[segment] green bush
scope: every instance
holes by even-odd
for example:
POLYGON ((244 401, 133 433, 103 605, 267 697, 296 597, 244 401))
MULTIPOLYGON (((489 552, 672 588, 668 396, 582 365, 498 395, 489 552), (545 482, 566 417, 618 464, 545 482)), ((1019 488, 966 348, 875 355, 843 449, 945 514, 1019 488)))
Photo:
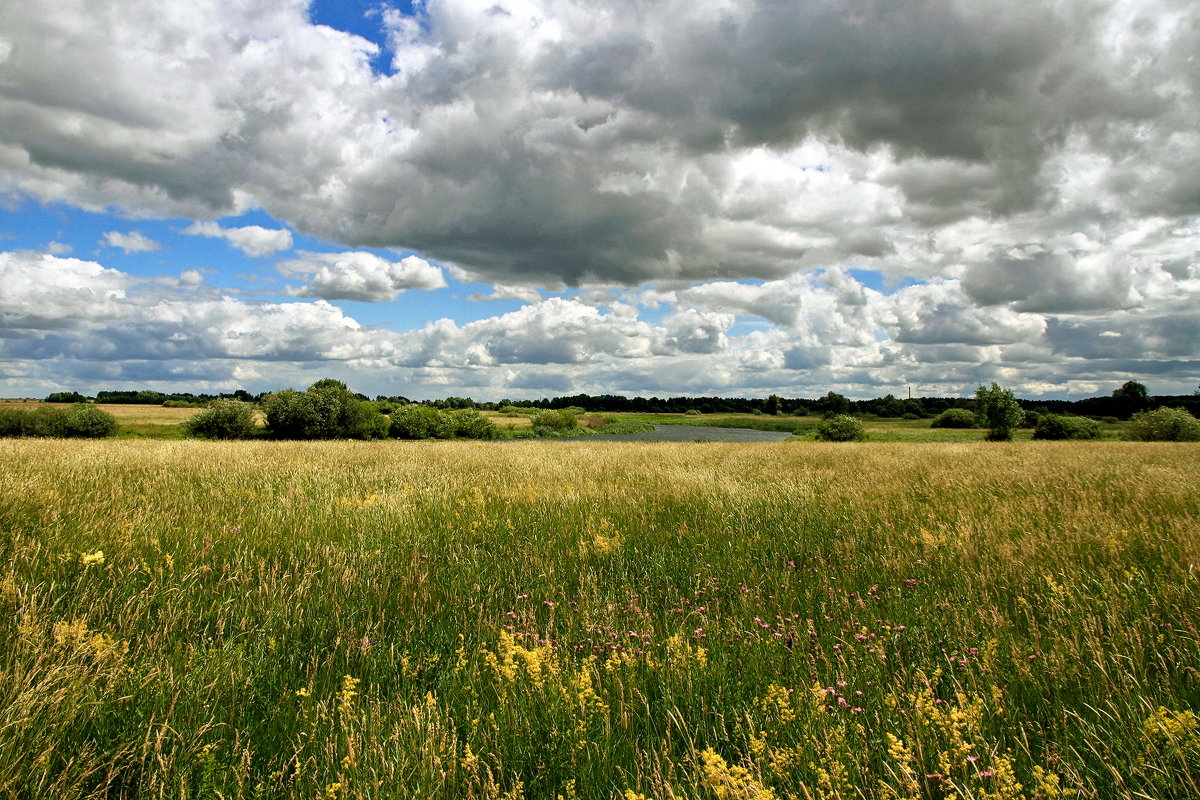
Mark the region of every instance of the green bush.
POLYGON ((1200 422, 1185 409, 1164 407, 1149 411, 1140 412, 1133 415, 1124 427, 1124 438, 1133 441, 1162 441, 1191 442, 1200 441, 1200 422))
POLYGON ((1081 416, 1069 415, 1041 414, 1034 430, 1033 438, 1039 440, 1077 440, 1096 439, 1100 437, 1100 427, 1097 421, 1081 416))
POLYGON ((455 424, 451 415, 434 407, 417 404, 411 404, 398 409, 391 415, 390 434, 395 439, 447 439, 453 437, 455 430, 455 424))
POLYGON ((254 436, 258 427, 250 404, 232 399, 219 399, 211 402, 208 408, 180 424, 186 436, 218 440, 228 440, 245 439, 254 436))
POLYGON ((967 429, 978 427, 978 421, 974 412, 963 408, 952 408, 939 413, 931 422, 931 428, 967 429))
POLYGON ((101 438, 113 435, 117 428, 117 421, 112 415, 92 405, 80 403, 64 409, 47 406, 40 406, 28 411, 23 409, 0 409, 0 437, 44 437, 101 438))
POLYGON ((976 393, 976 398, 979 415, 989 430, 986 439, 990 441, 1011 441, 1015 430, 1024 420, 1024 413, 1015 398, 1012 391, 1001 388, 997 383, 993 382, 990 389, 979 386, 976 393))
POLYGON ((70 438, 104 438, 114 434, 118 426, 116 418, 112 415, 93 405, 82 403, 78 403, 63 411, 61 435, 70 438))
POLYGON ((818 424, 816 436, 818 440, 834 442, 862 441, 867 438, 865 427, 858 419, 846 414, 837 414, 824 419, 818 424))
POLYGON ((39 406, 31 410, 14 408, 0 409, 0 437, 60 437, 64 435, 63 426, 65 419, 65 410, 47 406, 39 406))
POLYGON ((331 379, 321 379, 302 392, 287 389, 269 395, 263 402, 268 428, 277 438, 292 439, 335 439, 339 438, 370 439, 383 438, 387 434, 389 422, 371 402, 360 399, 350 392, 344 383, 331 379))
POLYGON ((472 409, 462 409, 451 413, 453 428, 453 435, 458 438, 488 440, 496 438, 498 434, 496 427, 481 413, 472 409))
POLYGON ((546 410, 539 413, 532 419, 533 427, 537 429, 543 429, 558 434, 573 430, 580 427, 577 416, 566 408, 559 410, 546 410))
POLYGON ((0 437, 7 438, 15 438, 29 435, 26 431, 29 414, 26 410, 12 408, 0 408, 0 437))

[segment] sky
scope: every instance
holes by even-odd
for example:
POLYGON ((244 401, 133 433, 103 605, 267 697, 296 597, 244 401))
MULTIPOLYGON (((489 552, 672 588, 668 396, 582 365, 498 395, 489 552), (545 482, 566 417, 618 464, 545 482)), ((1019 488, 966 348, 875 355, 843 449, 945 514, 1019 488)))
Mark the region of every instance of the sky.
POLYGON ((710 0, 432 0, 411 4, 290 0, 63 0, 57 3, 0 3, 0 397, 38 397, 61 390, 270 391, 334 376, 368 396, 526 398, 571 394, 790 396, 967 395, 992 380, 1028 398, 1104 395, 1133 378, 1157 394, 1192 393, 1200 380, 1200 9, 1190 0, 710 0))

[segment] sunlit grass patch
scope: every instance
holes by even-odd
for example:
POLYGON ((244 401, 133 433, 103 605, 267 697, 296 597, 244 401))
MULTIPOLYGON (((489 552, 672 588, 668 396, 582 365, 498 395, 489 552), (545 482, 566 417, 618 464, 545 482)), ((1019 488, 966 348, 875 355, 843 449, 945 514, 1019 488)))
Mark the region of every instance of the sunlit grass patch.
POLYGON ((0 732, 0 796, 23 797, 799 797, 1195 797, 1200 773, 1200 586, 1200 481, 1196 446, 1120 443, 754 444, 612 444, 586 440, 555 442, 386 442, 0 441, 0 732))

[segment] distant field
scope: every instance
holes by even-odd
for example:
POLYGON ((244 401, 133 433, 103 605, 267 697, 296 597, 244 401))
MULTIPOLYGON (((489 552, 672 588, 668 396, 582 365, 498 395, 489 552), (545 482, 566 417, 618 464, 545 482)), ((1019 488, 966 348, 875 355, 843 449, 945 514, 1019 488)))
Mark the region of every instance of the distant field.
POLYGON ((1200 789, 1200 446, 1121 443, 712 444, 399 442, 325 443, 2 440, 0 458, 0 798, 37 798, 771 798, 1195 798, 1200 789))
MULTIPOLYGON (((614 420, 644 421, 656 425, 674 425, 736 427, 774 431, 787 431, 801 437, 812 438, 821 420, 820 416, 776 416, 741 414, 655 414, 607 413, 599 416, 614 420)), ((199 409, 175 408, 147 405, 101 404, 100 408, 114 415, 120 424, 120 434, 127 437, 162 438, 182 438, 179 423, 198 413, 199 409)), ((977 429, 931 429, 929 420, 879 419, 865 416, 869 440, 877 442, 968 442, 982 440, 985 431, 977 429)), ((490 421, 502 429, 526 430, 532 426, 531 416, 506 416, 493 412, 484 412, 490 421)), ((1121 424, 1101 423, 1102 439, 1113 441, 1120 439, 1121 424)), ((1026 441, 1032 438, 1032 429, 1022 429, 1015 434, 1016 441, 1026 441)), ((29 408, 34 402, 0 401, 0 407, 14 405, 29 408)))

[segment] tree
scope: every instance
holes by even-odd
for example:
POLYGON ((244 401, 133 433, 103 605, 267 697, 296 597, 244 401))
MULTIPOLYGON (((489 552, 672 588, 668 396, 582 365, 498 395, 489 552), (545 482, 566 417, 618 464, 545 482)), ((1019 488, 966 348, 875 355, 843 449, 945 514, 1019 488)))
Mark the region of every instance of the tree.
POLYGON ((849 410, 850 406, 850 401, 845 397, 830 390, 826 396, 818 400, 819 407, 823 414, 830 415, 846 414, 849 410))
POLYGON ((979 414, 989 429, 986 437, 987 441, 1011 441, 1015 430, 1023 422, 1024 414, 1011 391, 1002 388, 993 381, 989 390, 980 384, 976 393, 976 400, 979 414))
POLYGON ((1148 409, 1150 405, 1150 398, 1146 386, 1136 381, 1128 381, 1112 393, 1116 406, 1117 415, 1126 419, 1137 413, 1148 409))
POLYGON ((376 439, 387 437, 389 421, 371 402, 358 399, 342 382, 328 378, 317 381, 303 393, 288 389, 274 393, 265 399, 263 404, 267 419, 267 426, 275 436, 288 439, 333 439, 337 438, 376 439))
POLYGON ((764 401, 763 408, 763 412, 770 415, 776 415, 780 414, 781 408, 781 399, 778 395, 772 394, 764 401))

